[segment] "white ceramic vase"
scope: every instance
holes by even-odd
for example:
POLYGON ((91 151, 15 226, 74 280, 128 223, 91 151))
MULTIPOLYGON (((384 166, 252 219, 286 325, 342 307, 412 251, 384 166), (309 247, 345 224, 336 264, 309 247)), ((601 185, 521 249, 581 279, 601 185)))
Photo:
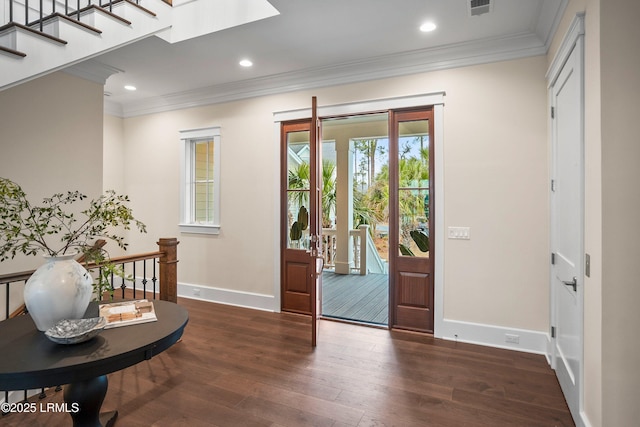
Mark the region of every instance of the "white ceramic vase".
POLYGON ((46 262, 35 271, 27 281, 24 290, 24 300, 28 311, 39 331, 45 331, 61 320, 82 318, 92 297, 92 278, 84 267, 74 260, 75 254, 53 257, 45 256, 46 262))

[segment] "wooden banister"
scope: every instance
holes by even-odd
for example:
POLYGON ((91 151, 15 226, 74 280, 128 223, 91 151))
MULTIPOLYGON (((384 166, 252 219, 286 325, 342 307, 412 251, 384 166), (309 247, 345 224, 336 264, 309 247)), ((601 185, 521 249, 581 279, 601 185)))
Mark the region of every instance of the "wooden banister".
MULTIPOLYGON (((160 238, 158 242, 159 251, 115 257, 108 260, 113 264, 124 264, 159 258, 159 279, 160 283, 159 298, 166 301, 177 302, 177 246, 179 243, 176 238, 160 238)), ((36 271, 34 270, 20 272, 0 275, 0 284, 7 284, 15 282, 25 282, 36 271)), ((103 264, 89 263, 84 263, 84 255, 77 259, 85 268, 90 269, 99 267, 103 264)), ((26 306, 23 304, 10 314, 9 319, 18 316, 26 312, 26 306)), ((107 242, 103 240, 97 240, 94 245, 95 248, 102 248, 107 242)))
POLYGON ((178 261, 177 256, 177 246, 179 243, 176 238, 160 238, 157 243, 162 254, 159 259, 160 271, 160 299, 166 301, 177 302, 177 265, 178 261))

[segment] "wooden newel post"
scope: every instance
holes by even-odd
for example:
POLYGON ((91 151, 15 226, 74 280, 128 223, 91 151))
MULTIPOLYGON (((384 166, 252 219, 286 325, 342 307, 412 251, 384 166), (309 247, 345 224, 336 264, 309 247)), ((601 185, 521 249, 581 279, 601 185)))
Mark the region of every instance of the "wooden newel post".
POLYGON ((160 300, 173 302, 177 302, 177 265, 178 261, 177 256, 177 246, 179 243, 176 238, 160 238, 158 242, 159 251, 162 252, 159 261, 160 300))

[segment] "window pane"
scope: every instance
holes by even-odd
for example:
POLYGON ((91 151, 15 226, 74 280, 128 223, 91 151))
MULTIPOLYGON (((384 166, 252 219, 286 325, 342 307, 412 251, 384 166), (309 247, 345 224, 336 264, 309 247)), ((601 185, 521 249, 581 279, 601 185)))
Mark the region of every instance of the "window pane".
POLYGON ((195 143, 195 162, 194 160, 195 180, 198 181, 206 180, 213 177, 213 141, 199 141, 195 143))
POLYGON ((309 141, 310 135, 309 131, 298 131, 287 133, 287 172, 288 170, 287 197, 288 201, 287 208, 287 229, 283 231, 287 234, 287 248, 306 249, 309 247, 309 235, 308 220, 310 177, 310 146, 309 141))
POLYGON ((309 191, 287 191, 288 198, 287 215, 287 248, 304 249, 309 249, 309 229, 308 225, 309 221, 308 209, 309 191))
POLYGON ((209 198, 211 193, 209 184, 205 182, 203 183, 195 183, 195 204, 194 208, 195 217, 195 221, 200 223, 209 221, 209 198))
POLYGON ((214 150, 214 140, 203 140, 201 141, 194 141, 193 146, 194 162, 194 191, 193 220, 197 223, 209 223, 213 222, 214 194, 214 150))
POLYGON ((429 257, 429 221, 430 217, 429 206, 429 149, 428 120, 404 122, 399 124, 399 156, 398 160, 399 186, 398 192, 399 214, 399 232, 400 254, 406 256, 429 257))

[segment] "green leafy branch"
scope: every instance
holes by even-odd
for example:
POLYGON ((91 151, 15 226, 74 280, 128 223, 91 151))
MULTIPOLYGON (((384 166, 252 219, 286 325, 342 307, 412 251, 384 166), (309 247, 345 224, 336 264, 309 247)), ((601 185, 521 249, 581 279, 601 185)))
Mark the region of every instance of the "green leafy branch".
POLYGON ((40 252, 50 256, 56 256, 76 251, 82 253, 87 252, 96 238, 104 238, 114 241, 121 248, 126 250, 128 245, 117 229, 129 230, 134 226, 141 232, 146 232, 146 226, 134 217, 131 209, 127 205, 130 201, 127 195, 118 195, 112 190, 89 202, 89 207, 80 212, 79 218, 73 213, 66 210, 67 206, 84 200, 88 197, 77 191, 56 194, 43 200, 42 205, 34 206, 30 203, 21 187, 11 180, 0 177, 0 261, 15 257, 19 253, 27 255, 34 255, 40 252))

